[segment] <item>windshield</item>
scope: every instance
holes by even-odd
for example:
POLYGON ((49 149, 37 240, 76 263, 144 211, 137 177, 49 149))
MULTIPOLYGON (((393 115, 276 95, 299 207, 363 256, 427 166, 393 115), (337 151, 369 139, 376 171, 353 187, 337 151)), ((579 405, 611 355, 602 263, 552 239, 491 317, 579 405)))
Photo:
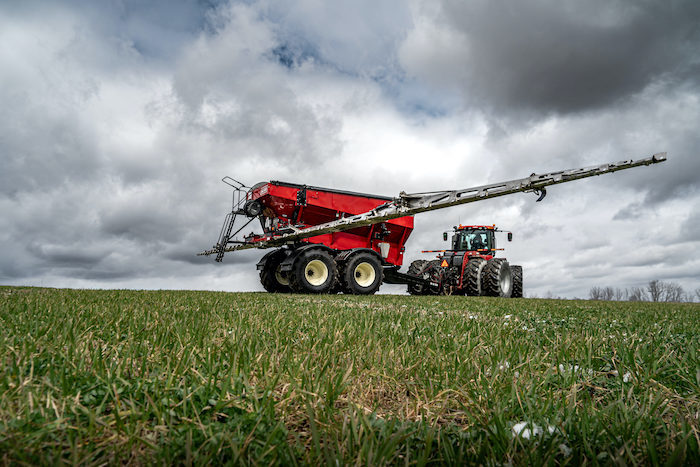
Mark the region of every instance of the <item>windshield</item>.
POLYGON ((472 231, 464 231, 456 233, 453 239, 453 249, 460 251, 476 251, 494 248, 490 244, 490 236, 486 231, 478 230, 472 231))

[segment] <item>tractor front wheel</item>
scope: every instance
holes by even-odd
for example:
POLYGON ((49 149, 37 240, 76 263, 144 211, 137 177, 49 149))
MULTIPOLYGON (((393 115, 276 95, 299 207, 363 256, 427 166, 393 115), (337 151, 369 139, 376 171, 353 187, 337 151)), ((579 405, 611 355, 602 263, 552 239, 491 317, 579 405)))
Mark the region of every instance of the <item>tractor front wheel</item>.
POLYGON ((511 296, 513 288, 513 276, 508 262, 502 258, 493 258, 487 262, 482 273, 482 289, 487 295, 497 297, 503 297, 507 298, 511 296))
POLYGON ((469 259, 464 271, 463 282, 462 280, 463 286, 468 296, 479 296, 484 295, 482 288, 482 272, 487 263, 485 259, 478 257, 469 259))
POLYGON ((375 293, 379 288, 383 280, 383 269, 379 259, 375 255, 365 252, 354 254, 345 264, 342 275, 343 289, 346 293, 360 295, 370 295, 375 293))
POLYGON ((335 261, 329 253, 318 248, 301 251, 293 262, 292 270, 289 275, 291 289, 295 292, 300 293, 316 293, 314 294, 328 293, 334 286, 337 280, 337 269, 335 261))

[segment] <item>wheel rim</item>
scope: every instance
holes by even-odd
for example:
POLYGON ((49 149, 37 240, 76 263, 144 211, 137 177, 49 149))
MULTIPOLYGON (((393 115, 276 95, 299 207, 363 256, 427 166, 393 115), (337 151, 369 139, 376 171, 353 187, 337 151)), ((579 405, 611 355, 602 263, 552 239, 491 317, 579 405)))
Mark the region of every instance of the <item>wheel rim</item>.
POLYGON ((362 262, 355 267, 354 272, 354 278, 356 283, 361 287, 367 287, 371 286, 374 282, 376 277, 376 273, 374 267, 370 263, 366 262, 362 262))
POLYGON ((286 276, 286 275, 281 272, 281 266, 278 266, 275 271, 275 277, 278 283, 284 286, 288 286, 289 284, 289 280, 286 276))
POLYGON ((502 271, 500 279, 501 285, 501 291, 507 295, 511 291, 512 285, 512 275, 510 270, 505 267, 502 271))
POLYGON ((325 283, 328 277, 329 273, 327 265, 323 261, 317 260, 312 260, 306 265, 305 270, 305 275, 307 282, 313 286, 319 286, 325 283))

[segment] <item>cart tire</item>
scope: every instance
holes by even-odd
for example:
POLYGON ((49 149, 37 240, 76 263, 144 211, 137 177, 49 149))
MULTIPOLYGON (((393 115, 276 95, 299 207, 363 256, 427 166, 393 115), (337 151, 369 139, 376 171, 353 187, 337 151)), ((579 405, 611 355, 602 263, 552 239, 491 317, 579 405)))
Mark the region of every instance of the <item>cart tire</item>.
POLYGON ((299 293, 312 293, 316 294, 329 293, 334 287, 337 281, 337 267, 334 259, 329 253, 319 248, 314 248, 301 251, 294 260, 291 273, 289 274, 290 282, 290 286, 293 291, 299 293))
POLYGON ((279 250, 268 257, 260 273, 260 281, 266 291, 272 293, 291 293, 290 282, 287 274, 280 271, 280 264, 285 258, 285 253, 279 250))
POLYGON ((343 285, 343 290, 347 293, 358 295, 370 295, 375 293, 379 288, 383 280, 383 269, 380 261, 376 255, 366 252, 362 252, 356 254, 346 261, 343 270, 341 277, 343 285))

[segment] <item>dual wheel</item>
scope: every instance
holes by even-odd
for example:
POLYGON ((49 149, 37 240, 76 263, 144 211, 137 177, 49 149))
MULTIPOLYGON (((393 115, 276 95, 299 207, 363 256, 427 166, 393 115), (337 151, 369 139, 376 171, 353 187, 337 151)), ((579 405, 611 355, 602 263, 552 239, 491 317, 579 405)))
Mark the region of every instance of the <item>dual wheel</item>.
POLYGON ((464 271, 463 283, 467 295, 474 296, 480 296, 485 295, 489 296, 519 298, 523 298, 523 288, 522 267, 509 264, 504 258, 493 258, 487 261, 482 258, 471 258, 467 264, 464 271))
POLYGON ((322 293, 335 293, 340 291, 351 294, 367 295, 375 293, 383 281, 383 268, 377 255, 369 252, 356 252, 343 261, 337 261, 327 250, 320 248, 311 248, 297 251, 287 252, 283 250, 278 250, 266 256, 260 275, 262 285, 269 292, 322 293), (283 272, 281 266, 283 260, 291 264, 291 270, 283 272), (288 259, 288 254, 292 254, 292 258, 288 259))

